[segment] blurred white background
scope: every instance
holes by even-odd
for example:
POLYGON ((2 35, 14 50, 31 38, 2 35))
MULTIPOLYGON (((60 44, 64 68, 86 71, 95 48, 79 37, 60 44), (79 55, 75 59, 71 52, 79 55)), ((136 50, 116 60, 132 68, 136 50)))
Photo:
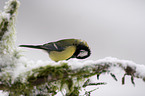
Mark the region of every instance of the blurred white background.
MULTIPOLYGON (((16 24, 17 32, 17 45, 24 44, 43 44, 48 42, 53 41, 59 40, 65 38, 75 38, 82 39, 87 41, 92 51, 91 56, 87 60, 91 59, 95 60, 103 58, 110 56, 119 58, 120 59, 124 59, 131 60, 139 64, 145 64, 145 0, 20 0, 21 4, 18 11, 17 26, 16 24)), ((95 93, 98 96, 144 96, 145 92, 145 84, 139 79, 135 79, 136 84, 135 88, 130 82, 130 77, 127 78, 126 85, 122 86, 120 81, 117 82, 107 75, 102 76, 102 80, 109 84, 100 87, 97 91, 93 92, 92 96, 95 96, 95 93)), ((39 50, 29 49, 23 49, 25 50, 24 54, 27 58, 35 60, 50 60, 47 54, 39 50)), ((2 11, 4 4, 5 0, 0 0, 0 8, 2 11)))

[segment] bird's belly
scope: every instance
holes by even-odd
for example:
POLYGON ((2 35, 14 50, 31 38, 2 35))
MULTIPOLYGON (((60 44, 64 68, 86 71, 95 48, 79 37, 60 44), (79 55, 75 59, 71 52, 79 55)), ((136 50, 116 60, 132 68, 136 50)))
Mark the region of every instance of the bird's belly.
POLYGON ((59 52, 55 51, 51 51, 49 54, 49 57, 54 61, 56 61, 65 60, 69 58, 73 55, 76 50, 76 47, 74 46, 70 46, 68 47, 63 51, 59 52))

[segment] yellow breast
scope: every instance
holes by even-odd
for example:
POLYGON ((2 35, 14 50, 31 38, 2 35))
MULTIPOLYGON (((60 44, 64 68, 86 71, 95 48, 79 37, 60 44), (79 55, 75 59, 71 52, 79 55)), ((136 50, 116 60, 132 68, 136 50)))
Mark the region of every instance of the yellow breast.
POLYGON ((58 61, 65 60, 69 58, 73 55, 76 50, 76 46, 71 46, 67 47, 64 51, 59 52, 55 51, 51 51, 49 54, 49 56, 52 60, 57 62, 58 61))

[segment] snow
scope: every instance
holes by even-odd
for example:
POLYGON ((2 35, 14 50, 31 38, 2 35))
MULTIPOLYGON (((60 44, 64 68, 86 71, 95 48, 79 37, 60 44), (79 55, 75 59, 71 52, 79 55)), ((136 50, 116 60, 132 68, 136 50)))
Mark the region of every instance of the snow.
POLYGON ((132 66, 133 67, 137 65, 132 61, 126 60, 122 60, 112 57, 105 57, 107 58, 97 60, 95 61, 91 60, 83 61, 76 59, 69 60, 67 63, 71 66, 72 69, 82 68, 82 67, 90 65, 88 66, 91 66, 97 64, 103 64, 107 63, 116 64, 123 64, 121 65, 125 68, 128 66, 132 66))
POLYGON ((136 70, 136 75, 137 75, 142 78, 145 78, 145 65, 137 65, 136 70))
POLYGON ((10 16, 11 15, 5 12, 1 12, 0 17, 3 18, 7 18, 8 21, 10 17, 10 16))
POLYGON ((20 4, 21 3, 17 0, 10 0, 7 2, 5 2, 4 10, 7 11, 5 10, 12 9, 11 7, 13 6, 10 6, 11 2, 16 1, 18 5, 17 8, 20 4))
MULTIPOLYGON (((14 26, 15 21, 15 17, 14 16, 11 20, 10 17, 11 17, 9 13, 7 13, 7 10, 11 9, 8 7, 13 7, 9 5, 11 4, 11 2, 16 0, 9 0, 6 4, 4 8, 4 11, 0 13, 1 22, 1 20, 8 21, 8 26, 3 26, 6 27, 7 27, 7 29, 4 33, 0 42, 0 64, 2 68, 6 66, 10 66, 14 65, 17 61, 16 57, 13 56, 17 53, 14 52, 18 52, 19 54, 19 49, 18 51, 15 45, 15 39, 16 41, 15 34, 15 24, 14 26)), ((17 2, 18 4, 20 3, 18 2, 17 2)))
MULTIPOLYGON (((133 68, 136 68, 136 74, 137 74, 141 77, 145 77, 145 66, 143 65, 135 64, 134 62, 126 60, 120 60, 116 58, 111 57, 107 57, 103 59, 95 60, 97 61, 90 60, 82 61, 77 59, 73 59, 66 61, 64 61, 66 60, 57 62, 51 61, 41 61, 43 60, 34 61, 24 58, 26 57, 21 57, 17 62, 16 67, 13 73, 14 76, 13 77, 14 79, 19 76, 19 75, 28 71, 31 71, 32 69, 42 67, 48 65, 55 66, 60 65, 64 63, 68 63, 68 65, 73 69, 71 70, 78 69, 79 69, 85 66, 93 66, 97 64, 99 64, 110 63, 114 65, 115 64, 122 64, 124 67, 125 69, 127 65, 128 66, 129 66, 133 68)), ((119 66, 111 66, 109 70, 114 73, 115 72, 120 73, 118 72, 122 72, 123 68, 122 70, 119 66)))
POLYGON ((4 91, 0 90, 0 96, 8 96, 8 93, 6 92, 2 92, 4 91))

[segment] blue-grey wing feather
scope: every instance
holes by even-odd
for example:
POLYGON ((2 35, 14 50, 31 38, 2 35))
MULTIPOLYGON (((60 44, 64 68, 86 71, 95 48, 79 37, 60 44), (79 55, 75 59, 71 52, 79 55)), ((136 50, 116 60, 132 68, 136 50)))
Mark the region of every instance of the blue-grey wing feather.
POLYGON ((59 44, 53 43, 47 43, 49 44, 45 44, 42 46, 45 50, 50 51, 63 51, 65 49, 63 47, 58 45, 59 44))

